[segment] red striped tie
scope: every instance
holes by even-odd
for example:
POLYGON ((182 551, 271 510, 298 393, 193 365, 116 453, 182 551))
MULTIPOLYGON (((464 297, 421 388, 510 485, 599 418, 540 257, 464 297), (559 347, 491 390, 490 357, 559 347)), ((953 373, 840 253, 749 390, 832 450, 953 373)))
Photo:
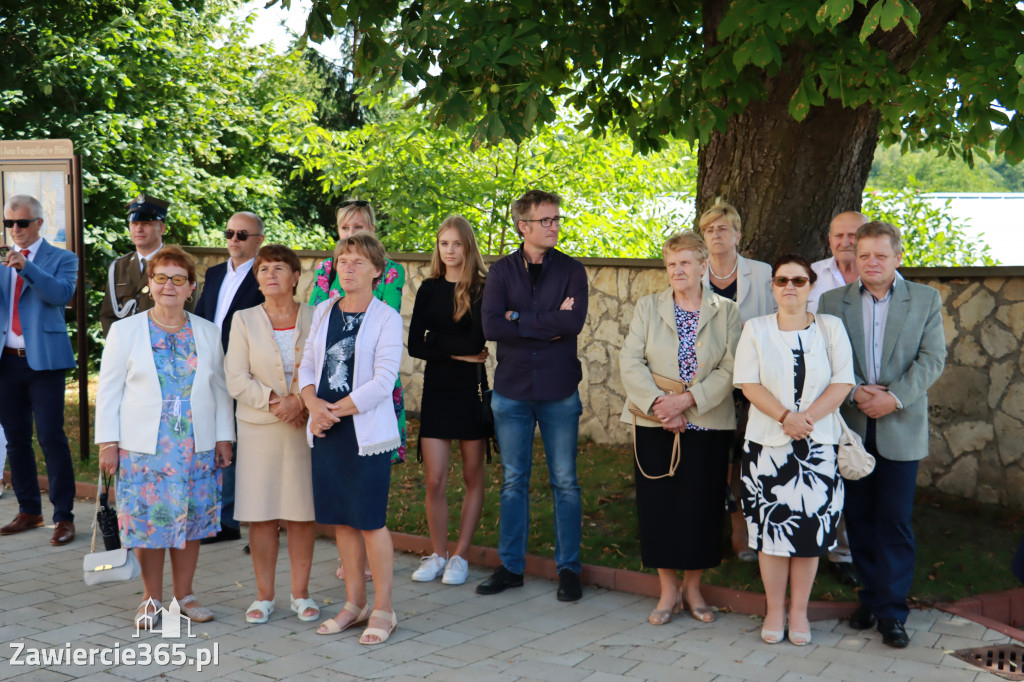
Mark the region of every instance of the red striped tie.
MULTIPOLYGON (((22 336, 22 328, 20 320, 19 307, 19 302, 22 290, 23 282, 22 278, 19 273, 16 277, 16 284, 14 292, 14 299, 13 312, 11 326, 12 332, 17 336, 22 336)), ((21 252, 25 257, 27 262, 30 255, 30 250, 25 250, 21 252)))

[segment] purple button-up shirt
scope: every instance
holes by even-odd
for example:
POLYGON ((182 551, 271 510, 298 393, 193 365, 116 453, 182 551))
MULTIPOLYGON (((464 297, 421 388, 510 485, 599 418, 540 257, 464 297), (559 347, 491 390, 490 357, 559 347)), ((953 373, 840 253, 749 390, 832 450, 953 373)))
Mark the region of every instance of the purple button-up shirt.
POLYGON ((485 338, 497 342, 497 365, 493 388, 504 397, 516 400, 560 400, 574 394, 582 377, 581 365, 577 353, 577 340, 586 319, 588 304, 588 283, 584 265, 553 248, 544 255, 541 274, 534 288, 527 268, 525 256, 521 247, 516 251, 494 263, 488 273, 482 301, 482 321, 485 338), (558 309, 567 296, 574 299, 573 309, 565 311, 558 309), (505 320, 505 314, 509 310, 520 312, 518 323, 505 320))

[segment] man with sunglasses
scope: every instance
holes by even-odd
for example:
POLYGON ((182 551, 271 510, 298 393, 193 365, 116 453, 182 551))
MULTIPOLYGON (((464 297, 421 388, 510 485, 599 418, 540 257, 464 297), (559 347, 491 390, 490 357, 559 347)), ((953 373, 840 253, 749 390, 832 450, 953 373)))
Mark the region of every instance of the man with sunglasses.
MULTIPOLYGON (((136 249, 114 260, 109 267, 100 317, 103 335, 107 336, 110 327, 115 321, 153 308, 153 301, 150 295, 146 267, 148 262, 163 246, 162 238, 166 230, 166 219, 169 203, 144 193, 139 195, 128 204, 129 236, 136 249)), ((188 301, 185 308, 191 310, 195 301, 188 301)))
MULTIPOLYGON (((254 259, 264 239, 264 222, 254 213, 243 211, 235 214, 229 218, 224 235, 230 257, 228 261, 210 267, 205 274, 203 288, 195 309, 196 314, 216 324, 221 331, 223 350, 227 351, 232 319, 236 312, 262 304, 264 299, 252 270, 254 259)), ((210 544, 223 541, 241 539, 239 523, 234 518, 236 452, 231 464, 222 471, 222 496, 221 529, 216 536, 203 539, 201 544, 210 544)))
POLYGON ((911 518, 919 462, 929 454, 928 388, 942 375, 946 354, 941 298, 935 288, 903 280, 897 273, 903 254, 900 229, 890 224, 877 221, 863 224, 856 231, 854 249, 859 277, 853 284, 824 293, 817 311, 837 316, 844 322, 853 348, 856 386, 840 410, 849 427, 863 437, 864 447, 876 457, 875 471, 862 479, 846 482, 844 511, 853 558, 864 587, 858 592, 860 605, 850 618, 849 626, 861 630, 876 626, 886 645, 901 649, 910 643, 904 624, 909 612, 906 599, 913 579, 916 553, 911 518))
POLYGON ((559 195, 532 189, 513 203, 511 209, 514 226, 523 239, 522 246, 490 267, 481 304, 484 337, 497 342, 497 363, 492 397, 495 431, 502 457, 503 481, 500 499, 499 557, 502 563, 490 578, 476 587, 478 594, 493 594, 522 585, 529 524, 529 491, 535 427, 539 426, 544 445, 554 503, 556 567, 559 575, 558 600, 575 601, 581 598, 580 561, 582 506, 576 466, 579 420, 582 410, 578 387, 583 375, 576 342, 585 322, 588 308, 588 280, 583 264, 555 249, 562 220, 559 195))
POLYGON ((15 534, 44 525, 32 434, 33 422, 46 465, 55 526, 50 545, 65 545, 75 538, 72 509, 75 491, 75 479, 63 419, 66 371, 76 365, 67 330, 64 311, 76 288, 78 259, 74 253, 53 246, 40 236, 43 223, 43 210, 40 201, 26 194, 10 197, 3 210, 4 230, 14 244, 0 263, 0 387, 0 423, 7 436, 12 483, 19 505, 19 511, 12 522, 0 528, 0 535, 15 534))

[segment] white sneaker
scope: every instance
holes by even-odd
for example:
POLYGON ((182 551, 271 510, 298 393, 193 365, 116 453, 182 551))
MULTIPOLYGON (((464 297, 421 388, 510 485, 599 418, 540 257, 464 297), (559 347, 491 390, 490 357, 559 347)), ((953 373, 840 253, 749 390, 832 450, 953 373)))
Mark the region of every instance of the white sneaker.
POLYGON ((435 553, 427 557, 423 557, 419 568, 413 573, 411 577, 413 581, 424 582, 429 582, 434 580, 441 575, 444 570, 447 560, 435 553))
POLYGON ((468 578, 468 562, 460 556, 457 555, 450 558, 444 572, 442 583, 449 585, 460 585, 465 583, 468 578))

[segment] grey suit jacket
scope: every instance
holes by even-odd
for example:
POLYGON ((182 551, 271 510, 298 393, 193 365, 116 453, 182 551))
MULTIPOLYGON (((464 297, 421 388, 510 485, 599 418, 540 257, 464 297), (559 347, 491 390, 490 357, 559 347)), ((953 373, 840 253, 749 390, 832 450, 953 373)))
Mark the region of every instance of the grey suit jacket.
MULTIPOLYGON (((928 409, 927 391, 943 372, 946 354, 946 347, 941 318, 941 300, 937 291, 930 287, 897 278, 886 321, 881 370, 877 383, 886 386, 903 403, 903 408, 878 420, 876 437, 879 454, 893 461, 915 461, 927 457, 929 448, 928 409)), ((822 294, 817 311, 838 316, 846 326, 852 345, 857 386, 867 383, 867 365, 861 291, 859 281, 822 294)), ((867 418, 849 399, 841 408, 843 416, 851 428, 863 436, 866 430, 867 418)))

